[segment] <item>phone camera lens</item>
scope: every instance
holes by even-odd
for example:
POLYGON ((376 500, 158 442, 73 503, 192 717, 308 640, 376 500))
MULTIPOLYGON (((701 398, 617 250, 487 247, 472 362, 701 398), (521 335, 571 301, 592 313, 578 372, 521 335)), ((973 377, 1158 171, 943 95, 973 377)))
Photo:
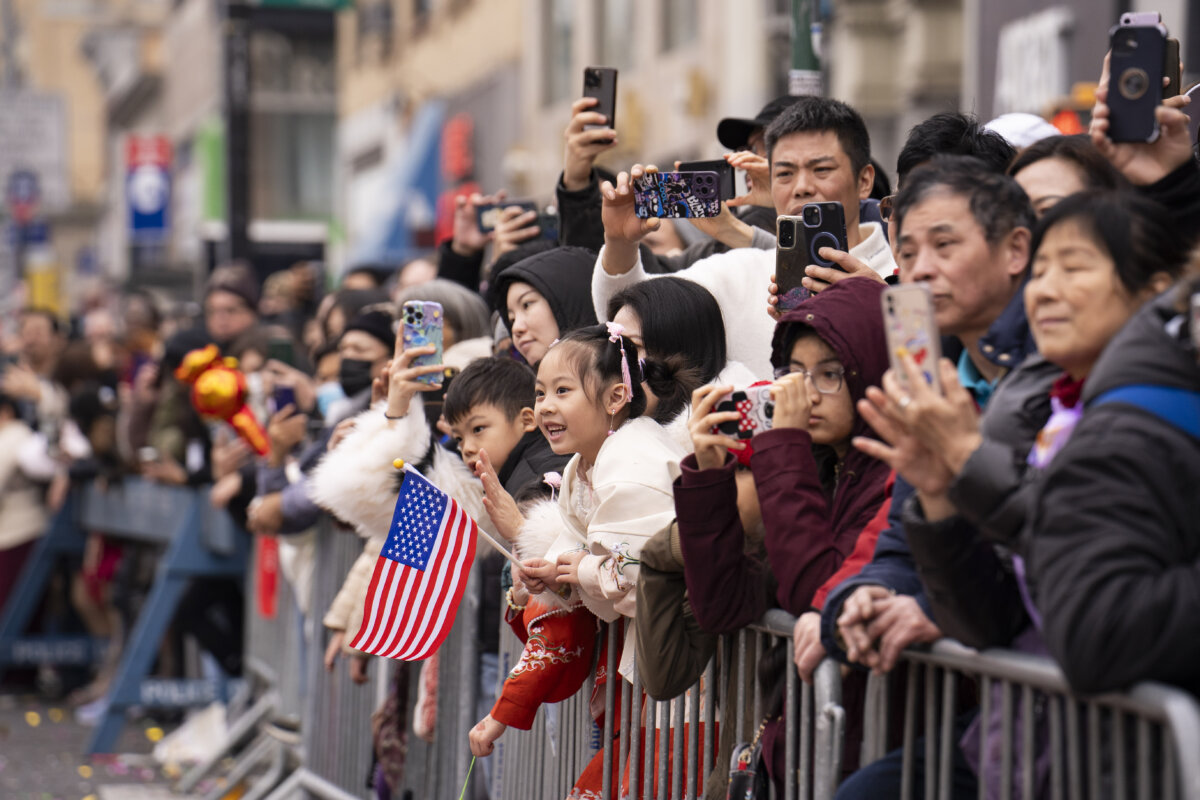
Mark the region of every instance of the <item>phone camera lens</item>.
POLYGON ((791 220, 786 220, 781 222, 779 232, 779 243, 781 247, 788 248, 793 247, 795 243, 795 223, 791 220))
POLYGON ((601 80, 598 70, 593 69, 585 70, 585 86, 589 88, 595 88, 601 85, 601 80))
POLYGON ((1148 74, 1140 68, 1129 68, 1122 73, 1118 82, 1119 90, 1122 96, 1129 100, 1136 100, 1143 96, 1149 88, 1150 82, 1148 74))
POLYGON ((812 227, 820 225, 821 219, 820 209, 812 204, 804 207, 802 214, 805 225, 812 227))

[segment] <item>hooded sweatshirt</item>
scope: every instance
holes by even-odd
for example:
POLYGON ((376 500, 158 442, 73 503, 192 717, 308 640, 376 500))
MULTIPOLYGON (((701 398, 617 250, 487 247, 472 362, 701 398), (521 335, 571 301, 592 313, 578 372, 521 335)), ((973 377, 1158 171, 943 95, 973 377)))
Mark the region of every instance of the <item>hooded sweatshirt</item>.
POLYGON ((597 318, 592 304, 591 293, 592 271, 596 256, 592 251, 579 247, 558 247, 534 255, 517 262, 494 276, 491 300, 492 307, 499 314, 511 335, 511 325, 507 311, 507 292, 512 283, 520 281, 533 286, 548 302, 559 328, 559 337, 575 329, 597 324, 597 318))
MULTIPOLYGON (((853 550, 857 539, 886 497, 887 466, 851 448, 841 461, 830 448, 815 446, 806 430, 780 429, 756 435, 751 463, 762 511, 770 569, 778 583, 777 600, 784 609, 797 615, 809 609, 815 592, 853 550)), ((689 596, 699 624, 714 634, 735 630, 760 618, 767 606, 761 565, 756 565, 743 551, 745 537, 736 509, 735 465, 731 456, 722 468, 698 471, 693 455, 681 463, 682 475, 675 485, 675 500, 689 596)), ((772 343, 773 363, 784 364, 791 354, 782 352, 794 326, 811 327, 839 357, 853 403, 863 397, 868 386, 878 384, 888 364, 879 299, 884 285, 867 279, 845 280, 810 298, 780 319, 772 343)), ((853 435, 874 435, 867 424, 856 415, 853 435)))

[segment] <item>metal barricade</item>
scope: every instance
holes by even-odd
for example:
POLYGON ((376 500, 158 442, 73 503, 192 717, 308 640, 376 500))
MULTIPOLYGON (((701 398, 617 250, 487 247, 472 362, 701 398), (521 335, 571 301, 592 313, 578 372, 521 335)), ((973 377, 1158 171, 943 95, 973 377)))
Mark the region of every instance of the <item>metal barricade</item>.
MULTIPOLYGON (((561 800, 597 752, 603 752, 603 797, 675 799, 700 797, 713 770, 728 772, 730 764, 715 762, 722 725, 734 725, 735 741, 750 741, 764 718, 766 699, 753 666, 769 647, 782 641, 789 654, 783 669, 785 714, 783 733, 787 750, 784 781, 786 800, 831 798, 838 783, 844 735, 844 711, 841 705, 841 675, 837 664, 829 659, 819 667, 813 686, 802 685, 789 659, 794 618, 782 611, 772 611, 757 625, 725 638, 701 679, 680 697, 657 702, 644 694, 636 665, 630 682, 619 678, 606 683, 604 726, 600 730, 589 714, 587 687, 565 702, 539 709, 532 731, 508 731, 498 743, 492 797, 561 800), (613 728, 619 701, 621 710, 619 731, 613 728)), ((520 655, 520 643, 509 633, 502 634, 501 680, 520 655)), ((608 626, 608 674, 615 677, 622 638, 616 625, 608 626)))
POLYGON ((963 679, 974 681, 979 689, 978 751, 983 754, 979 797, 1097 798, 1106 797, 1200 799, 1200 703, 1186 691, 1154 683, 1141 683, 1127 692, 1084 698, 1072 693, 1059 668, 1049 659, 1013 651, 991 650, 981 653, 944 639, 927 650, 909 650, 902 658, 909 665, 903 703, 890 704, 886 676, 871 676, 865 718, 863 765, 884 754, 890 717, 889 708, 902 714, 902 798, 915 797, 917 727, 923 724, 925 739, 923 754, 924 798, 951 798, 955 749, 960 744, 956 721, 958 686, 963 679), (991 741, 996 721, 999 725, 998 741, 991 741), (999 749, 998 762, 985 756, 999 749))

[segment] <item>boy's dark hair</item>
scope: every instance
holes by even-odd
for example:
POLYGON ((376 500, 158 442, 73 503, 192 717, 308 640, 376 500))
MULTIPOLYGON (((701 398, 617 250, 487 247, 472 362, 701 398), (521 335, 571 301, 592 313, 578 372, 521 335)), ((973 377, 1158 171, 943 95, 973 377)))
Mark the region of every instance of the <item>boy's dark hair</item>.
POLYGON ((1069 196, 1048 210, 1038 224, 1032 239, 1031 252, 1035 254, 1049 230, 1060 224, 1074 223, 1101 247, 1113 261, 1118 279, 1128 293, 1135 295, 1147 288, 1156 274, 1164 273, 1175 279, 1182 274, 1188 258, 1189 244, 1161 205, 1136 191, 1096 190, 1069 196))
POLYGON ((1127 185, 1125 179, 1097 149, 1085 133, 1071 136, 1051 136, 1040 140, 1023 149, 1008 167, 1007 174, 1015 176, 1022 170, 1044 159, 1056 158, 1070 163, 1081 171, 1087 189, 1117 189, 1127 185))
POLYGON ((532 408, 535 400, 536 375, 524 364, 507 358, 489 357, 474 360, 453 379, 446 393, 442 409, 444 418, 452 425, 467 417, 472 408, 485 404, 490 404, 503 411, 509 421, 518 417, 523 408, 532 408))
POLYGON ((606 326, 597 325, 575 330, 560 340, 554 347, 566 347, 589 397, 596 402, 601 387, 622 380, 622 353, 627 361, 632 385, 632 398, 625 408, 629 420, 645 414, 647 398, 642 382, 647 383, 658 399, 658 405, 652 418, 661 425, 667 423, 683 410, 692 392, 702 384, 697 371, 687 365, 683 357, 675 355, 660 359, 649 359, 639 363, 636 348, 628 338, 623 336, 616 343, 610 342, 606 326))
POLYGON ((904 218, 911 209, 936 191, 943 190, 967 199, 973 216, 982 229, 989 245, 994 245, 1014 229, 1021 227, 1033 229, 1034 214, 1027 195, 1011 177, 992 170, 981 160, 972 156, 939 155, 917 169, 908 177, 896 198, 892 216, 895 240, 900 241, 904 218))
POLYGON ((678 354, 684 357, 690 366, 697 370, 702 383, 711 382, 725 368, 727 360, 725 328, 720 308, 712 294, 697 283, 681 278, 669 276, 654 280, 641 281, 620 291, 610 299, 607 310, 609 319, 613 319, 622 308, 627 306, 641 322, 644 349, 650 358, 678 354))
POLYGON ((984 128, 973 115, 954 112, 937 114, 916 125, 910 130, 905 143, 897 159, 898 182, 903 186, 909 173, 938 155, 956 155, 973 156, 981 161, 987 171, 1004 173, 1016 152, 1010 143, 1000 135, 984 128))
POLYGON ((846 103, 830 98, 810 96, 802 96, 783 110, 775 120, 766 128, 764 139, 769 161, 773 161, 773 149, 781 138, 797 133, 831 131, 836 135, 843 150, 849 158, 856 177, 870 162, 870 140, 866 126, 860 114, 846 103))

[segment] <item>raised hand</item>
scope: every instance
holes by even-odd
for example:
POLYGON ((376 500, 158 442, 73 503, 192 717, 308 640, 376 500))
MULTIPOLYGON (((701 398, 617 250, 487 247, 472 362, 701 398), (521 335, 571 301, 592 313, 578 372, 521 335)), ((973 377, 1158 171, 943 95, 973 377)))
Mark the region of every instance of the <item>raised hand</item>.
POLYGON ((585 188, 590 181, 593 165, 601 153, 617 145, 617 132, 609 126, 605 115, 589 110, 599 102, 595 97, 581 97, 572 104, 572 117, 564 132, 565 140, 563 182, 565 188, 570 191, 577 191, 585 188), (590 125, 606 126, 600 128, 584 129, 590 125))
POLYGON ((706 385, 694 390, 692 397, 692 415, 689 421, 689 429, 693 443, 696 462, 699 469, 709 469, 721 467, 725 463, 728 450, 745 450, 745 444, 727 435, 712 432, 713 428, 720 423, 738 420, 740 415, 737 411, 716 412, 712 410, 721 397, 733 391, 734 387, 706 385))

